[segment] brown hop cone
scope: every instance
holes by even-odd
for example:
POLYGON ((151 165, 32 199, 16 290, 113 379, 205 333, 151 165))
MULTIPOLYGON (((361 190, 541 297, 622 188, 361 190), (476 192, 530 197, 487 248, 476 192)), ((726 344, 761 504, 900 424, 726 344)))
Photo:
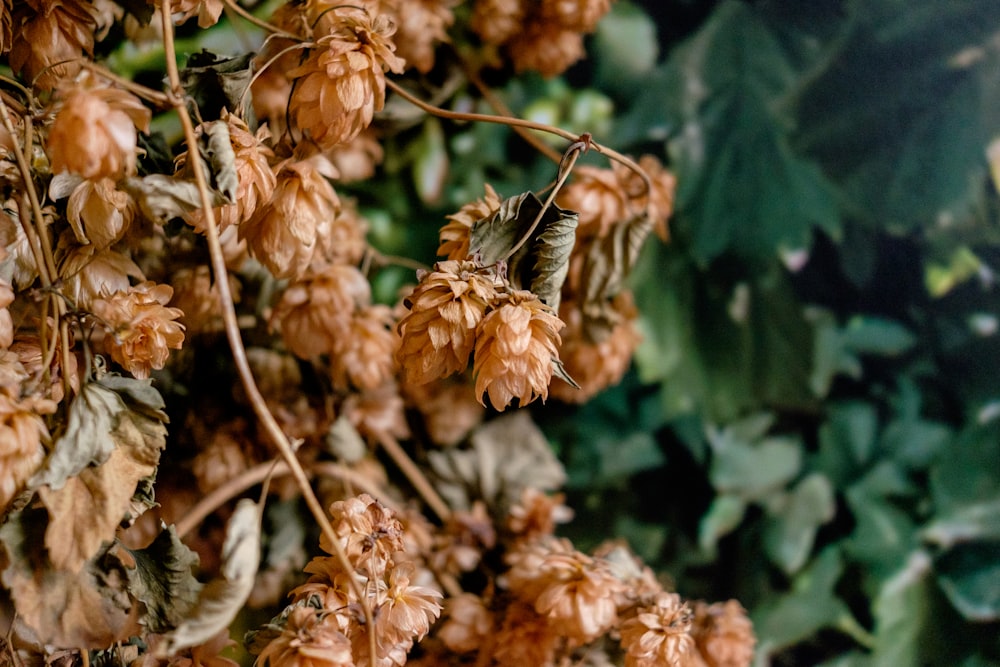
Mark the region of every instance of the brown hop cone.
POLYGON ((619 179, 619 175, 615 170, 586 166, 575 168, 573 181, 560 192, 557 202, 560 207, 576 211, 579 215, 579 223, 577 229, 577 239, 583 239, 606 236, 615 224, 626 219, 629 214, 629 198, 619 179))
MULTIPOLYGON (((210 267, 206 265, 199 265, 192 268, 182 268, 172 274, 169 281, 175 290, 169 306, 182 310, 183 314, 180 319, 189 335, 202 332, 222 330, 223 326, 221 304, 218 289, 214 283, 210 267)), ((230 290, 234 300, 238 301, 239 283, 234 277, 230 277, 230 290)))
POLYGON ((279 170, 273 195, 268 203, 258 208, 251 218, 239 226, 239 238, 246 241, 250 254, 266 266, 277 279, 294 278, 304 274, 318 248, 325 245, 324 233, 329 231, 330 223, 338 213, 340 206, 336 192, 312 161, 286 162, 279 170))
MULTIPOLYGON (((10 282, 0 278, 0 349, 5 350, 13 343, 14 337, 14 329, 13 320, 8 307, 14 302, 15 294, 10 282)), ((0 252, 0 256, 4 256, 5 252, 0 252)))
POLYGON ((5 54, 10 50, 13 38, 13 19, 11 9, 11 2, 6 0, 0 4, 0 54, 5 54))
MULTIPOLYGON (((227 122, 231 143, 235 157, 234 164, 239 182, 234 203, 219 207, 214 210, 216 223, 220 232, 233 225, 238 225, 250 218, 258 208, 268 202, 271 198, 276 186, 276 177, 270 166, 269 160, 274 159, 274 153, 265 143, 271 136, 266 126, 260 127, 256 133, 251 133, 245 122, 235 115, 224 111, 222 119, 227 122)), ((199 233, 206 233, 206 224, 202 210, 196 210, 184 217, 199 233)))
POLYGON ((691 632, 700 653, 708 667, 747 667, 752 663, 756 641, 751 621, 738 601, 730 600, 724 603, 707 604, 703 602, 696 602, 694 610, 694 620, 691 632))
POLYGON ((55 412, 57 405, 55 401, 32 395, 22 397, 21 384, 27 377, 27 373, 14 353, 0 351, 0 511, 3 511, 44 459, 45 451, 42 442, 50 437, 42 416, 55 412))
POLYGON ((371 178, 375 173, 376 166, 382 162, 384 157, 384 150, 373 132, 370 128, 363 131, 354 138, 329 150, 326 154, 340 175, 339 182, 346 183, 361 181, 371 178))
POLYGON ((370 125, 375 111, 383 109, 385 98, 385 70, 402 73, 404 61, 394 54, 395 46, 390 39, 395 29, 388 17, 381 15, 371 18, 366 11, 332 9, 323 15, 323 21, 329 24, 329 33, 319 38, 316 47, 302 65, 289 72, 288 76, 298 79, 289 102, 289 110, 297 125, 321 148, 328 149, 353 138, 370 125))
POLYGON ((421 385, 409 384, 403 387, 408 406, 420 411, 428 435, 435 444, 446 447, 456 445, 481 423, 485 414, 485 409, 474 397, 471 380, 463 373, 421 385))
POLYGON ((599 20, 610 10, 611 0, 541 0, 539 10, 539 14, 546 20, 557 24, 564 28, 585 33, 592 32, 596 27, 599 20))
POLYGON ((484 41, 493 44, 500 44, 505 42, 522 29, 527 9, 523 0, 478 0, 475 5, 471 23, 472 30, 484 41))
POLYGON ((630 365, 632 357, 641 338, 634 324, 638 314, 629 292, 621 292, 610 305, 621 319, 606 337, 599 341, 591 341, 584 329, 582 314, 578 305, 571 301, 563 301, 560 306, 560 313, 567 326, 563 333, 560 357, 568 375, 578 383, 579 390, 560 380, 551 387, 552 395, 560 400, 571 403, 584 403, 601 391, 620 382, 630 365))
POLYGON ((677 594, 664 592, 657 595, 652 605, 639 608, 637 614, 622 623, 621 630, 621 644, 626 653, 625 667, 645 667, 680 666, 694 647, 694 640, 690 634, 693 615, 687 604, 683 602, 677 594))
POLYGON ((287 623, 279 636, 270 641, 259 654, 256 664, 267 665, 274 667, 354 667, 351 643, 338 626, 337 616, 324 610, 318 610, 308 606, 294 607, 287 619, 287 623))
POLYGON ((503 296, 484 317, 477 329, 473 372, 477 399, 483 402, 483 394, 487 393, 494 408, 502 411, 515 397, 522 407, 541 397, 544 403, 548 395, 548 387, 554 368, 554 363, 559 361, 560 331, 565 324, 536 295, 526 290, 519 290, 503 296))
POLYGON ((342 411, 361 436, 371 440, 376 440, 384 434, 399 439, 407 438, 410 434, 409 426, 406 417, 404 403, 395 381, 391 380, 376 389, 357 393, 352 393, 344 400, 342 411))
POLYGON ((101 296, 129 289, 130 278, 145 279, 139 267, 125 255, 110 248, 96 249, 94 245, 76 246, 66 243, 64 236, 60 241, 60 246, 68 245, 70 249, 65 254, 59 266, 59 274, 64 283, 63 294, 72 300, 78 308, 87 309, 93 300, 101 296))
POLYGON ((457 596, 448 598, 445 603, 445 619, 437 635, 449 650, 458 653, 470 653, 480 648, 489 634, 493 631, 494 618, 481 597, 468 593, 462 593, 457 596))
POLYGON ((111 88, 102 88, 89 80, 73 88, 67 93, 50 129, 47 142, 53 173, 72 172, 91 180, 103 178, 116 179, 136 173, 136 127, 148 132, 151 113, 136 97, 125 91, 111 88))
POLYGON ((370 285, 358 269, 348 265, 331 265, 289 285, 282 295, 271 316, 272 327, 279 327, 286 346, 292 353, 304 359, 310 359, 342 349, 347 343, 342 339, 349 335, 351 322, 356 309, 370 302, 370 285))
POLYGON ((511 59, 516 72, 537 71, 544 77, 550 78, 559 75, 571 65, 584 56, 583 38, 581 33, 541 22, 532 22, 527 25, 524 30, 517 33, 506 45, 506 51, 511 59))
POLYGON ((357 209, 356 201, 352 199, 345 199, 342 203, 342 207, 338 215, 331 220, 321 235, 323 242, 322 247, 318 251, 318 260, 338 264, 357 264, 361 261, 369 247, 367 239, 368 222, 357 209))
POLYGON ((486 193, 484 197, 471 203, 464 205, 457 213, 447 216, 448 223, 443 226, 440 231, 440 244, 437 251, 438 255, 445 256, 450 260, 464 260, 468 258, 471 229, 475 222, 493 215, 500 207, 502 201, 491 185, 485 184, 486 193))
POLYGON ((651 155, 643 155, 639 161, 639 165, 649 177, 651 182, 651 189, 647 190, 645 182, 637 173, 618 163, 613 163, 613 168, 623 189, 630 199, 634 210, 647 209, 654 223, 654 230, 665 243, 669 238, 667 222, 673 212, 676 189, 676 175, 665 169, 658 159, 651 155))
POLYGON ((183 314, 179 309, 166 307, 174 291, 171 286, 146 282, 95 300, 91 306, 94 314, 102 319, 111 329, 111 335, 105 336, 105 346, 112 359, 125 368, 137 378, 143 379, 148 378, 151 370, 163 368, 168 358, 170 349, 180 349, 184 339, 183 326, 175 320, 183 314))
POLYGON ((423 274, 419 284, 405 302, 410 311, 399 321, 398 328, 402 340, 397 356, 406 383, 421 384, 464 370, 475 347, 476 330, 488 308, 499 296, 493 279, 485 275, 474 263, 449 260, 435 264, 434 270, 423 274))
POLYGON ((178 18, 177 22, 181 23, 196 15, 198 16, 198 27, 207 28, 216 24, 225 6, 224 0, 171 0, 171 14, 178 18))
POLYGON ((358 309, 350 320, 344 336, 339 338, 337 348, 331 356, 331 374, 334 387, 346 391, 352 387, 364 390, 372 390, 379 387, 393 375, 395 368, 394 353, 398 345, 398 337, 392 327, 394 321, 390 309, 383 305, 370 305, 358 309))
POLYGON ((547 618, 552 630, 578 644, 587 643, 604 634, 618 623, 616 598, 627 586, 612 573, 604 561, 592 558, 578 551, 565 539, 549 538, 522 545, 508 555, 512 567, 508 574, 508 582, 511 592, 523 601, 533 604, 535 611, 547 618))
POLYGON ((41 90, 51 90, 61 81, 69 80, 80 71, 79 58, 83 55, 92 56, 97 24, 97 12, 91 2, 84 0, 31 0, 15 4, 12 22, 18 29, 14 30, 10 46, 9 61, 12 69, 33 86, 41 90))
POLYGON ((555 630, 551 628, 544 617, 538 614, 530 604, 517 601, 506 607, 502 625, 493 642, 493 658, 499 667, 524 667, 528 665, 548 666, 553 665, 557 646, 564 640, 555 630))
POLYGON ((382 0, 379 7, 392 17, 397 27, 396 39, 397 53, 406 63, 422 73, 427 73, 434 67, 435 45, 448 40, 447 29, 454 21, 453 8, 460 0, 382 0))
POLYGON ((106 248, 125 235, 134 218, 136 209, 134 202, 126 193, 116 189, 114 181, 108 178, 103 178, 96 180, 84 180, 73 190, 67 201, 66 217, 76 235, 77 241, 83 244, 90 243, 99 249, 106 248))

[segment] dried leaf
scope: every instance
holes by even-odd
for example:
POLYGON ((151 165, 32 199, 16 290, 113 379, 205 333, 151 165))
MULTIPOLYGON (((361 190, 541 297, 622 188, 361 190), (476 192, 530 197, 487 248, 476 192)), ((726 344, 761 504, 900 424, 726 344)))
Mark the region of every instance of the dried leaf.
POLYGON ((620 316, 611 306, 610 301, 621 292, 629 275, 637 262, 644 242, 653 228, 653 221, 647 214, 638 214, 626 222, 614 226, 607 236, 594 242, 588 250, 582 273, 583 291, 582 310, 584 318, 584 333, 594 343, 602 342, 620 321, 620 316))
POLYGON ((146 605, 142 623, 152 633, 164 633, 178 627, 197 603, 202 586, 195 578, 193 572, 199 561, 199 557, 181 542, 174 527, 170 526, 161 532, 147 548, 130 552, 137 566, 128 572, 129 592, 146 605))
POLYGON ((165 636, 157 651, 160 656, 164 657, 186 648, 200 645, 228 626, 243 607, 253 588, 260 558, 260 518, 257 505, 247 498, 239 502, 228 524, 226 538, 223 546, 221 576, 209 582, 200 592, 196 605, 186 616, 182 623, 165 636))
POLYGON ((548 441, 526 411, 518 411, 498 418, 478 428, 470 437, 471 449, 456 449, 429 452, 429 461, 439 480, 437 486, 440 493, 456 508, 470 508, 474 499, 483 499, 493 508, 505 509, 518 502, 523 489, 528 488, 549 491, 559 488, 566 480, 565 470, 550 449, 548 441))
POLYGON ((212 180, 213 188, 231 203, 235 203, 239 184, 234 151, 232 147, 228 122, 219 120, 207 124, 203 145, 199 147, 201 154, 209 162, 209 172, 212 180))
MULTIPOLYGON (((190 212, 201 208, 201 198, 196 184, 192 181, 179 179, 163 174, 151 174, 143 177, 129 177, 120 182, 120 186, 135 199, 143 213, 150 219, 162 224, 174 218, 181 217, 190 212)), ((216 192, 210 189, 212 207, 228 203, 225 198, 216 192)))
POLYGON ((253 74, 251 65, 254 54, 250 53, 232 57, 221 56, 204 50, 189 57, 187 65, 180 73, 182 85, 197 107, 201 118, 208 120, 217 120, 224 108, 246 120, 253 127, 252 97, 248 94, 244 95, 250 83, 253 74))
MULTIPOLYGON (((561 209, 553 205, 548 208, 528 240, 508 261, 508 277, 515 289, 529 289, 547 305, 558 311, 562 286, 568 271, 570 253, 574 244, 578 215, 574 212, 561 209)), ((542 202, 532 193, 528 192, 504 200, 494 215, 475 222, 470 233, 470 251, 479 253, 483 264, 490 265, 505 257, 528 232, 542 208, 542 202)))
POLYGON ((53 450, 42 468, 29 481, 29 487, 49 486, 53 490, 61 489, 69 478, 73 477, 89 466, 99 465, 108 460, 116 446, 112 434, 127 407, 117 393, 96 383, 87 383, 70 405, 66 431, 55 443, 53 450))
POLYGON ((55 567, 76 572, 106 543, 113 539, 116 525, 141 509, 143 502, 132 503, 137 490, 141 496, 147 493, 148 479, 155 473, 166 436, 161 398, 147 381, 109 376, 98 382, 85 385, 71 407, 70 427, 58 442, 45 468, 32 482, 51 517, 45 532, 45 544, 55 567), (131 408, 122 397, 142 410, 131 408))
POLYGON ((112 552, 105 552, 90 560, 77 572, 53 569, 46 556, 42 536, 46 523, 44 510, 34 509, 12 514, 0 530, 0 541, 6 552, 4 560, 7 565, 0 578, 10 592, 16 608, 18 621, 26 624, 44 645, 63 648, 103 648, 139 633, 138 608, 126 590, 127 570, 119 557, 112 552))

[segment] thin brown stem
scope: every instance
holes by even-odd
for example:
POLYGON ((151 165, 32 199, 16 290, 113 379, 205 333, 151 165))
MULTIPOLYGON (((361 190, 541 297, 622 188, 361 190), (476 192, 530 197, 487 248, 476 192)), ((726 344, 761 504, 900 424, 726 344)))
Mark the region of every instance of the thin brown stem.
POLYGON ((122 77, 110 70, 93 61, 85 59, 80 59, 82 66, 96 74, 114 83, 123 89, 128 91, 139 97, 155 104, 161 107, 168 107, 171 105, 169 96, 162 92, 136 83, 122 77))
POLYGON ((586 150, 590 139, 574 142, 567 151, 560 162, 558 178, 530 227, 520 239, 500 261, 507 261, 516 254, 532 236, 543 218, 545 213, 554 201, 565 182, 568 178, 580 154, 586 150))
MULTIPOLYGON (((281 462, 265 462, 248 469, 239 475, 230 479, 204 497, 175 524, 177 535, 182 537, 189 533, 210 515, 222 506, 254 486, 263 482, 273 468, 273 479, 293 474, 287 463, 281 462)), ((399 507, 376 486, 359 475, 334 463, 323 462, 311 465, 306 472, 313 476, 331 477, 353 485, 377 499, 384 505, 395 511, 399 511, 399 507)))
POLYGON ((232 11, 249 22, 267 32, 290 39, 297 40, 301 40, 300 36, 288 32, 268 22, 258 18, 248 11, 240 6, 235 0, 224 0, 225 5, 232 11))
POLYGON ((426 477, 420 470, 394 437, 384 433, 378 433, 377 438, 380 445, 393 460, 427 504, 442 521, 447 521, 451 514, 450 508, 437 493, 426 477))
MULTIPOLYGON (((192 170, 200 196, 212 266, 219 292, 226 335, 241 383, 257 418, 289 467, 309 509, 334 550, 339 562, 346 572, 351 572, 353 568, 324 510, 320 504, 298 459, 289 440, 270 411, 255 382, 241 337, 238 320, 229 285, 227 269, 202 161, 191 160, 192 170)), ((189 149, 193 151, 197 143, 194 127, 184 101, 176 60, 172 23, 170 19, 170 0, 161 0, 164 48, 172 103, 181 121, 189 149)), ((377 655, 374 633, 370 633, 370 667, 376 667, 377 655)), ((369 604, 365 602, 362 606, 368 628, 374 628, 374 616, 369 604)), ((363 592, 353 578, 349 576, 348 580, 353 593, 362 601, 363 592)))
POLYGON ((368 252, 368 257, 371 263, 377 267, 391 266, 393 265, 411 269, 416 271, 427 270, 431 268, 425 264, 416 260, 402 256, 385 254, 378 252, 373 249, 368 252))
MULTIPOLYGON (((523 119, 485 114, 458 112, 448 110, 428 104, 410 93, 395 82, 387 78, 386 85, 406 100, 430 114, 439 117, 454 120, 474 122, 486 122, 505 125, 513 128, 520 127, 550 133, 576 143, 578 136, 568 131, 542 123, 523 119)), ((653 190, 651 180, 643 168, 633 160, 618 152, 595 141, 590 141, 590 147, 597 152, 625 166, 640 176, 646 187, 647 194, 653 190)))

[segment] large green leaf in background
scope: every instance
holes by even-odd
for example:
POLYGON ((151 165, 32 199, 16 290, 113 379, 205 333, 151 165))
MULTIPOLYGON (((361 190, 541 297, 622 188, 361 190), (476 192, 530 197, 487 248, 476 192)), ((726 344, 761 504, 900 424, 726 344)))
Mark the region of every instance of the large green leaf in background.
POLYGON ((630 114, 623 119, 619 143, 667 138, 668 153, 679 178, 676 226, 679 235, 689 242, 694 258, 702 265, 728 251, 748 259, 771 259, 777 251, 809 248, 814 225, 834 234, 840 229, 834 191, 815 165, 793 154, 785 138, 789 125, 783 102, 808 60, 752 6, 734 0, 722 3, 694 38, 676 49, 656 72, 630 114), (636 135, 634 128, 643 128, 644 134, 636 135))
POLYGON ((1000 4, 992 0, 933 0, 882 2, 860 0, 849 3, 849 21, 838 45, 797 97, 798 134, 795 145, 820 161, 826 174, 841 187, 846 211, 874 228, 904 231, 935 224, 949 224, 968 215, 986 172, 985 147, 1000 130, 1000 44, 996 37, 1000 16, 1000 4))

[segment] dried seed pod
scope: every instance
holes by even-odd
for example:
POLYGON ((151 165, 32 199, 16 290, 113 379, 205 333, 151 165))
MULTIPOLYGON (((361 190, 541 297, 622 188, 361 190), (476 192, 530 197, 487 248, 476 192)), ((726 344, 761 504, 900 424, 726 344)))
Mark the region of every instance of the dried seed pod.
POLYGON ((174 292, 171 286, 147 282, 94 300, 91 306, 93 312, 111 327, 111 335, 105 336, 105 345, 112 358, 136 377, 141 379, 148 378, 151 370, 163 368, 168 358, 170 349, 180 349, 184 339, 183 326, 175 320, 184 314, 178 309, 165 307, 174 292))

